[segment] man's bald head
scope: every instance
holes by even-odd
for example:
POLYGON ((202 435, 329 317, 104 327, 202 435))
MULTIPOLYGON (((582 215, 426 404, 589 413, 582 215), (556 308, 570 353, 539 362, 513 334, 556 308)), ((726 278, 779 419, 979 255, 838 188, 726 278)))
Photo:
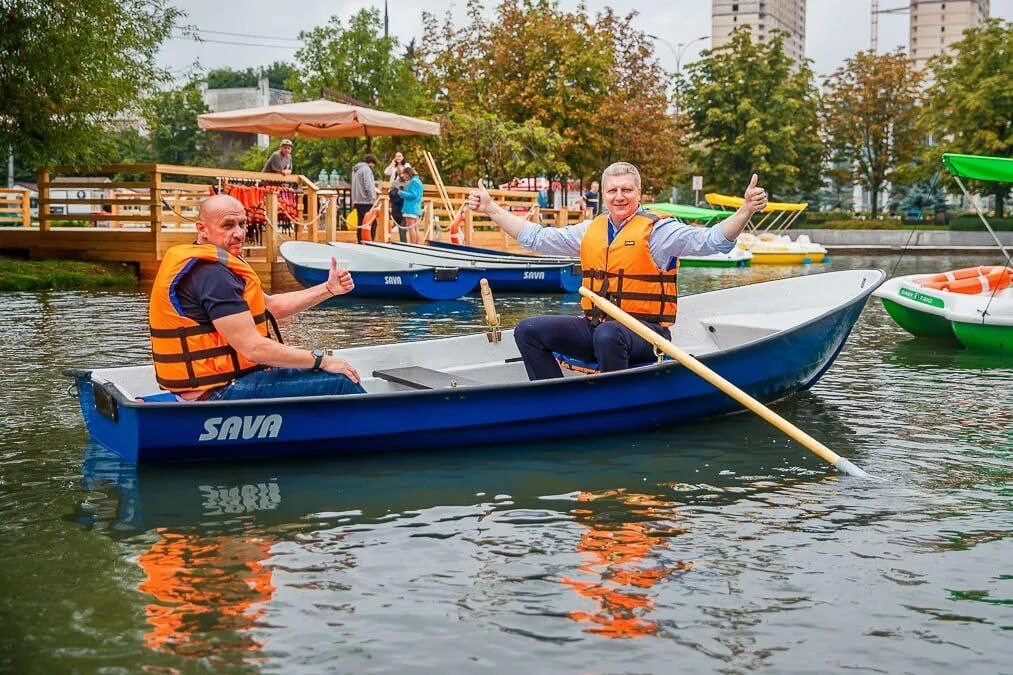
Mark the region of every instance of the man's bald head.
POLYGON ((217 194, 207 198, 200 204, 197 221, 206 225, 217 224, 229 215, 236 216, 240 215, 245 216, 245 209, 241 202, 231 196, 223 194, 217 194))
POLYGON ((236 198, 226 195, 220 194, 208 197, 201 203, 196 224, 198 235, 197 244, 211 243, 235 255, 239 255, 246 235, 247 220, 245 207, 236 198))

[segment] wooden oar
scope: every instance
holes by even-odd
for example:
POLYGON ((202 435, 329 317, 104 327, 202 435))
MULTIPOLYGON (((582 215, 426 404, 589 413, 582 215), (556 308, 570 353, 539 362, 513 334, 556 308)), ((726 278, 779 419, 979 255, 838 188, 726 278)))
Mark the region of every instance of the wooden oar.
POLYGON ((871 476, 845 458, 841 457, 824 445, 773 411, 672 343, 648 328, 609 301, 581 286, 579 293, 590 300, 605 313, 631 330, 730 397, 768 422, 843 473, 864 478, 873 478, 871 476))
POLYGON ((487 334, 491 342, 499 342, 501 338, 500 321, 500 316, 496 311, 492 292, 487 280, 481 277, 480 281, 481 295, 486 315, 487 323, 492 331, 487 334))

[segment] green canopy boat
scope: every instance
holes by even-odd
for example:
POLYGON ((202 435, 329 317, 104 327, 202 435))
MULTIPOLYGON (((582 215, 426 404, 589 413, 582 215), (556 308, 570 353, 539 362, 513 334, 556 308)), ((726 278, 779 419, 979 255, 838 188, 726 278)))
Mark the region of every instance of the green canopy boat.
POLYGON ((1002 265, 982 266, 932 275, 910 275, 891 279, 875 291, 889 314, 903 328, 913 335, 955 341, 970 349, 1013 354, 1013 268, 1009 267, 1010 255, 960 178, 1002 183, 1013 183, 1013 159, 945 153, 943 162, 995 240, 1004 258, 1002 265))
MULTIPOLYGON (((651 211, 666 214, 687 222, 697 224, 712 224, 729 216, 733 212, 671 203, 645 204, 645 208, 651 211)), ((680 258, 680 267, 744 267, 750 264, 752 256, 749 252, 736 247, 729 253, 720 253, 704 256, 688 256, 680 258)))

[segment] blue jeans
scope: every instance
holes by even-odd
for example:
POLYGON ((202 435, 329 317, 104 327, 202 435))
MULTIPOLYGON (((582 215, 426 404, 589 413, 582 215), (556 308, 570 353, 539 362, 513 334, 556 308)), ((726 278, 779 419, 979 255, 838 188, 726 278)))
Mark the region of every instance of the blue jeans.
POLYGON ((345 375, 301 369, 277 368, 269 368, 248 374, 213 392, 206 400, 210 401, 332 395, 366 393, 361 385, 353 382, 345 375))
MULTIPOLYGON (((626 369, 632 366, 657 361, 652 345, 632 331, 615 321, 606 321, 596 325, 581 316, 550 315, 526 318, 514 328, 514 338, 530 380, 538 380, 562 377, 562 372, 552 352, 556 352, 587 362, 597 361, 602 373, 626 369)), ((655 324, 644 322, 647 327, 666 338, 670 339, 670 330, 655 324)))

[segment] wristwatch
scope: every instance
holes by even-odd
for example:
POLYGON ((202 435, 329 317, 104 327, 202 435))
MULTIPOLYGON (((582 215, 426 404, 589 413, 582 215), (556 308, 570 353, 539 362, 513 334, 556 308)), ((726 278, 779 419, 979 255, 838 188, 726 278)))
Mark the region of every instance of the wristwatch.
POLYGON ((324 349, 317 348, 310 351, 314 358, 314 362, 312 368, 313 371, 317 371, 320 370, 325 353, 324 349))

